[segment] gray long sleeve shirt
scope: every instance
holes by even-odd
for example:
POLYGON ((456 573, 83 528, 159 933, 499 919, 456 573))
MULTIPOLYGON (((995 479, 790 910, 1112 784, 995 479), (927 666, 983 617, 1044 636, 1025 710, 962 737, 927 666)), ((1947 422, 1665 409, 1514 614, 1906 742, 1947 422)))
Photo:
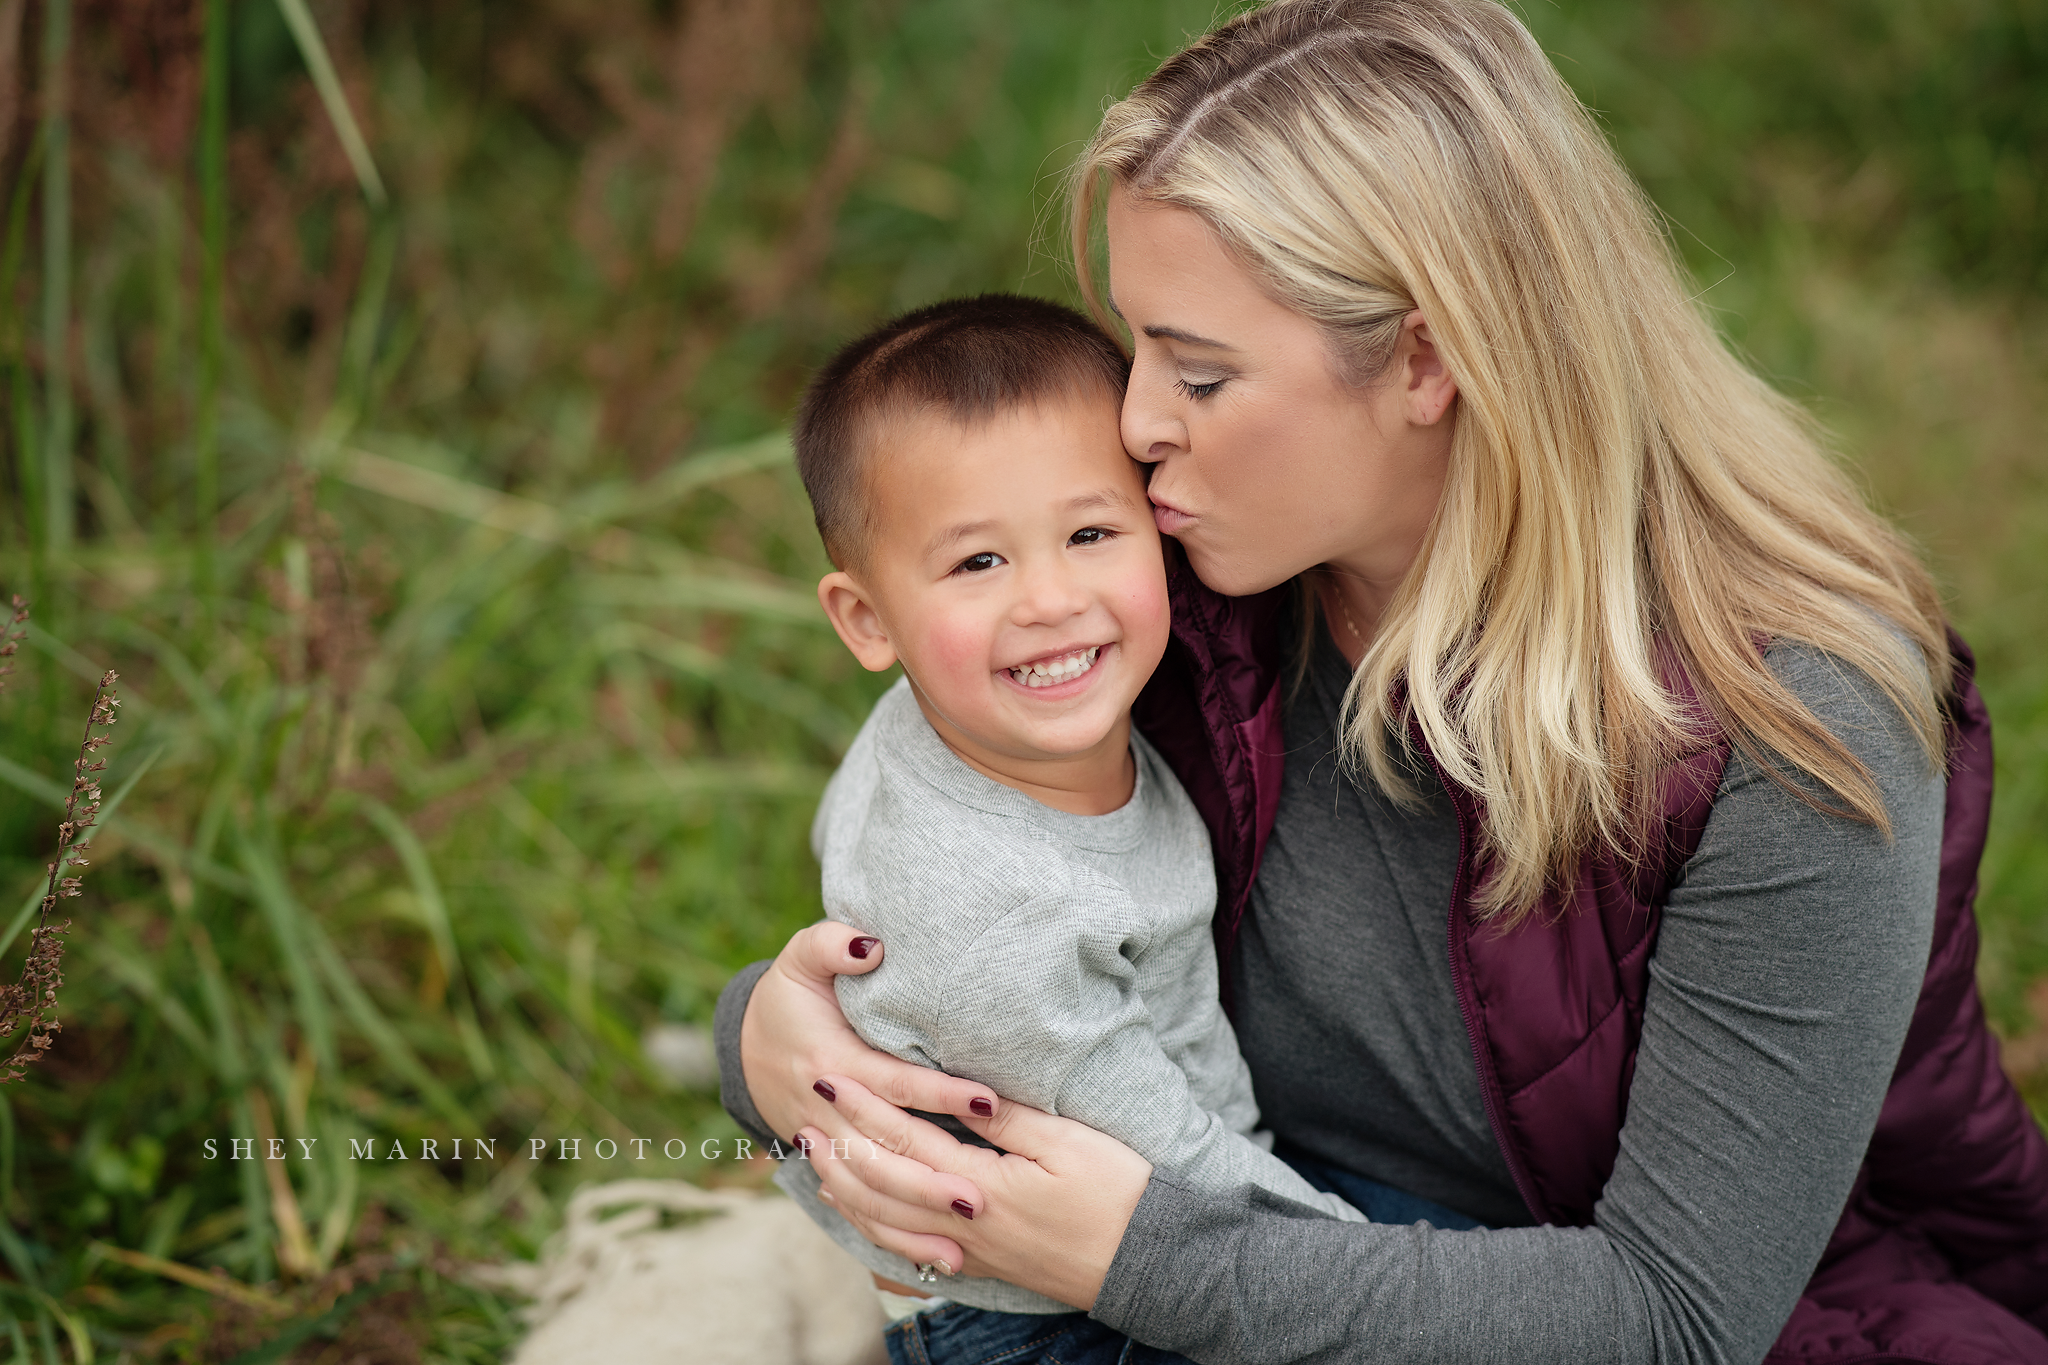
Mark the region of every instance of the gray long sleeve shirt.
MULTIPOLYGON (((897 1057, 983 1082, 1008 1099, 1077 1119, 1124 1142, 1191 1191, 1217 1196, 1254 1185, 1328 1217, 1363 1219, 1340 1199, 1317 1191, 1269 1151, 1271 1138, 1259 1132, 1251 1079, 1220 1003, 1211 922, 1216 891, 1205 828, 1178 782, 1149 744, 1134 735, 1135 785, 1128 803, 1108 815, 1082 816, 1051 809, 975 771, 945 747, 901 681, 876 706, 825 793, 812 831, 827 913, 887 944, 880 968, 836 981, 840 1007, 865 1042, 897 1057)), ((819 1179, 811 1162, 784 1162, 776 1180, 831 1236, 872 1270, 901 1283, 915 1279, 914 1266, 870 1244, 817 1195, 819 1179)), ((944 1291, 954 1301, 1011 1312, 1065 1313, 1072 1307, 998 1280, 955 1276, 944 1291)))
MULTIPOLYGON (((1806 648, 1771 650, 1770 667, 1870 769, 1885 797, 1895 836, 1817 813, 1740 755, 1730 761, 1702 840, 1664 910, 1620 1156, 1589 1229, 1501 1227, 1479 1233, 1336 1222, 1255 1189, 1199 1194, 1158 1173, 1136 1210, 1093 1314, 1142 1341, 1205 1361, 1757 1362, 1768 1348, 1824 1247, 1861 1160, 1916 998, 1931 932, 1944 786, 1898 714, 1863 677, 1806 648)), ((1246 1051, 1280 1137, 1326 1159, 1496 1222, 1527 1221, 1492 1143, 1441 946, 1456 832, 1392 809, 1335 767, 1323 706, 1307 688, 1290 709, 1288 779, 1238 963, 1246 1051)), ((758 971, 750 968, 721 998, 718 1028, 730 1110, 758 1125, 738 1067, 738 1021, 758 971)))

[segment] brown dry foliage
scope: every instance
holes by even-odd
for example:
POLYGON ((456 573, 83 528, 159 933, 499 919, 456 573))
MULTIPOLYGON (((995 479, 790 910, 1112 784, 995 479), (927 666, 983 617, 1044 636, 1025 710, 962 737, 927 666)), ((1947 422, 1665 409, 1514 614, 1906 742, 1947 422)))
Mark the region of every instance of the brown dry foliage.
MULTIPOLYGON (((293 1365, 417 1365, 426 1334, 427 1306, 422 1294, 394 1273, 397 1259, 387 1251, 372 1251, 350 1259, 292 1295, 293 1315, 285 1323, 323 1315, 346 1295, 389 1278, 386 1290, 374 1292, 345 1309, 332 1335, 318 1331, 279 1359, 293 1365)), ((225 1362, 274 1340, 286 1328, 275 1315, 224 1300, 207 1323, 201 1359, 225 1362)), ((443 1273, 454 1273, 455 1266, 438 1257, 443 1273)))
MULTIPOLYGON (((692 254, 723 159, 752 120, 783 119, 816 95, 799 87, 822 38, 818 0, 684 0, 680 5, 517 0, 474 17, 476 109, 515 109, 572 163, 557 200, 531 203, 522 234, 551 223, 581 252, 600 291, 587 326, 542 328, 527 373, 580 374, 598 390, 598 440, 641 474, 670 459, 694 433, 693 391, 708 360, 734 331, 789 309, 820 275, 843 201, 871 163, 871 89, 858 77, 836 111, 827 105, 814 164, 800 181, 762 189, 743 240, 719 242, 711 266, 692 254)), ((253 381, 252 397, 273 413, 320 413, 337 395, 350 316, 370 255, 376 224, 312 85, 293 67, 253 96, 244 90, 238 56, 228 161, 230 217, 226 311, 238 373, 253 381)), ((170 263, 191 298, 199 277, 199 198, 192 180, 202 77, 203 0, 76 0, 71 81, 74 216, 79 240, 103 255, 123 215, 170 263)), ((404 64, 369 60, 378 42, 405 43, 415 22, 447 41, 469 20, 380 0, 328 0, 315 13, 356 117, 403 206, 443 203, 467 163, 460 132, 393 126, 376 78, 404 64)), ((192 427, 191 317, 170 317, 115 332, 117 395, 87 393, 88 369, 74 358, 83 449, 99 443, 95 424, 118 424, 134 487, 147 497, 175 486, 177 452, 192 427)), ((476 307, 478 281, 449 238, 413 219, 401 234, 392 295, 422 304, 420 346, 463 387, 502 340, 476 307)), ((19 175, 40 109, 38 83, 41 7, 0 0, 0 180, 19 175)), ((38 286, 29 269, 16 284, 24 306, 38 286)), ((27 360, 40 367, 39 341, 27 340, 27 360)), ((114 267, 81 260, 85 277, 114 267)))
MULTIPOLYGON (((42 1060, 63 1028, 56 1015, 65 943, 72 922, 51 923, 60 900, 82 895, 82 873, 103 799, 100 782, 107 760, 94 756, 113 741, 101 731, 116 724, 119 701, 113 690, 119 676, 111 670, 104 674, 94 697, 74 768, 74 781, 59 828, 54 860, 47 864, 47 883, 37 922, 30 930, 29 946, 21 976, 16 983, 0 986, 0 1039, 27 1028, 14 1054, 0 1062, 0 1085, 26 1078, 26 1067, 42 1060)), ((16 621, 24 621, 28 612, 16 597, 16 621)))

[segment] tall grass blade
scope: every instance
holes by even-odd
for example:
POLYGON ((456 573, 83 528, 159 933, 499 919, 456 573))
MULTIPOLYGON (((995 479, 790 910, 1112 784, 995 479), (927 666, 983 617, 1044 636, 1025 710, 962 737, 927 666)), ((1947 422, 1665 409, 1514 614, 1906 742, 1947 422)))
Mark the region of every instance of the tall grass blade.
POLYGON ((210 615, 217 587, 218 519, 220 492, 219 409, 225 345, 225 266, 227 235, 227 141, 230 59, 231 0, 205 0, 203 51, 203 89, 198 162, 201 209, 201 264, 198 309, 198 390, 194 429, 195 580, 203 611, 210 615))
POLYGON ((430 1072, 368 996, 320 925, 309 921, 302 926, 313 960, 352 1022, 393 1071, 417 1089, 424 1100, 441 1115, 465 1131, 478 1131, 470 1114, 430 1072))
POLYGON ((199 970, 201 993, 214 1034, 214 1056, 216 1069, 224 1086, 238 1090, 248 1075, 247 1050, 234 1007, 234 998, 209 933, 195 915, 181 911, 180 918, 199 970))
MULTIPOLYGON (((35 184, 41 169, 48 142, 49 127, 46 122, 38 125, 23 161, 9 204, 4 248, 0 248, 0 298, 13 299, 25 250, 27 222, 35 184)), ((14 308, 6 310, 6 327, 0 338, 7 348, 6 357, 11 363, 21 363, 25 337, 22 330, 23 318, 14 308)))
POLYGON ((584 577, 584 600, 597 605, 717 612, 826 629, 830 628, 814 594, 792 584, 787 587, 728 577, 689 577, 595 574, 584 577))
POLYGON ((778 431, 751 441, 707 451, 678 462, 640 488, 614 495, 619 500, 611 510, 615 514, 649 515, 656 513, 703 487, 736 476, 793 463, 793 449, 788 432, 778 431))
POLYGON ((140 996, 193 1052, 195 1057, 211 1065, 215 1060, 212 1043, 182 1002, 167 990, 143 951, 129 940, 124 929, 103 925, 98 928, 87 951, 116 978, 140 996))
POLYGON ((70 384, 71 183, 69 120, 71 48, 71 0, 48 0, 44 10, 43 63, 44 128, 43 255, 44 426, 41 444, 45 540, 52 561, 67 555, 74 537, 73 405, 70 384))
POLYGON ((405 868, 437 952, 456 1021, 459 1037, 478 1079, 488 1081, 496 1075, 497 1068, 477 1019, 468 980, 457 948, 446 903, 424 847, 403 820, 387 806, 371 797, 360 797, 365 812, 395 850, 405 868))
POLYGON ((397 251, 397 225, 391 215, 380 215, 372 225, 370 246, 346 332, 341 390, 353 421, 367 411, 372 383, 378 338, 384 322, 397 251))
POLYGON ((82 1323, 45 1290, 38 1289, 33 1291, 52 1318, 61 1326, 70 1342, 72 1349, 74 1365, 91 1365, 96 1358, 90 1334, 82 1323))
POLYGON ((322 1069, 330 1075, 338 1074, 339 1061, 329 1003, 315 975, 308 936, 312 924, 288 888, 283 871, 267 841, 260 843, 238 825, 234 832, 240 860, 253 885, 256 900, 271 928, 294 1001, 296 1017, 322 1069))
MULTIPOLYGON (((31 548, 34 597, 45 596, 41 492, 41 429, 26 352, 26 319, 22 311, 10 305, 0 316, 0 359, 6 364, 16 462, 24 520, 21 527, 31 548)), ((29 210, 47 146, 48 124, 39 123, 26 154, 9 203, 4 246, 0 246, 0 300, 14 301, 26 244, 29 210)), ((12 516, 5 518, 10 537, 15 528, 12 516)))
POLYGON ((324 42, 303 0, 276 0, 311 75, 319 97, 368 202, 380 208, 387 202, 386 190, 344 92, 324 42))

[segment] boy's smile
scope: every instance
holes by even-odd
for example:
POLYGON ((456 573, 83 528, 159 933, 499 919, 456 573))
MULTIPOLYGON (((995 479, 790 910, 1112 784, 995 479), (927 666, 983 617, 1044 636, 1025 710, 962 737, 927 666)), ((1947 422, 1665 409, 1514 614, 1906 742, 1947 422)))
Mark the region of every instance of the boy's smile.
POLYGON ((1112 396, 1090 390, 1002 412, 972 427, 926 412, 880 424, 866 473, 872 532, 856 572, 829 574, 820 584, 820 599, 848 647, 872 670, 902 662, 922 709, 941 737, 971 766, 1054 807, 1093 814, 1115 809, 1129 797, 1128 710, 1164 650, 1168 620, 1163 561, 1140 468, 1124 453, 1112 396))

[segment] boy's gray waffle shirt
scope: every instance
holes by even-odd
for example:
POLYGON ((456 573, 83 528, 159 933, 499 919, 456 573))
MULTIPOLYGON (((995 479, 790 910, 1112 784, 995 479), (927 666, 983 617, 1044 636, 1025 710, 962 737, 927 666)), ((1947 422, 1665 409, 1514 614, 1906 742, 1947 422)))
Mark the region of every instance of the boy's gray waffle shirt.
MULTIPOLYGON (((909 1061, 980 1081, 1004 1098, 1078 1120, 1126 1143, 1178 1183, 1215 1195, 1254 1185, 1331 1217, 1364 1221, 1348 1204, 1316 1190, 1268 1151, 1271 1136, 1259 1132, 1251 1079, 1222 1010, 1210 924, 1216 894, 1206 829, 1178 782, 1148 743, 1132 734, 1137 780, 1130 802, 1111 815, 1078 816, 1051 809, 976 772, 943 745, 900 680, 878 703, 825 792, 812 833, 828 915, 884 940, 885 961, 868 975, 838 978, 838 999, 850 1023, 870 1045, 909 1061)), ((840 1245, 887 1279, 916 1284, 915 1266, 870 1244, 817 1194, 820 1182, 809 1161, 785 1161, 776 1179, 840 1245)), ((1071 1307, 1002 1281, 961 1276, 944 1281, 941 1292, 956 1302, 1013 1313, 1069 1313, 1071 1307)))

